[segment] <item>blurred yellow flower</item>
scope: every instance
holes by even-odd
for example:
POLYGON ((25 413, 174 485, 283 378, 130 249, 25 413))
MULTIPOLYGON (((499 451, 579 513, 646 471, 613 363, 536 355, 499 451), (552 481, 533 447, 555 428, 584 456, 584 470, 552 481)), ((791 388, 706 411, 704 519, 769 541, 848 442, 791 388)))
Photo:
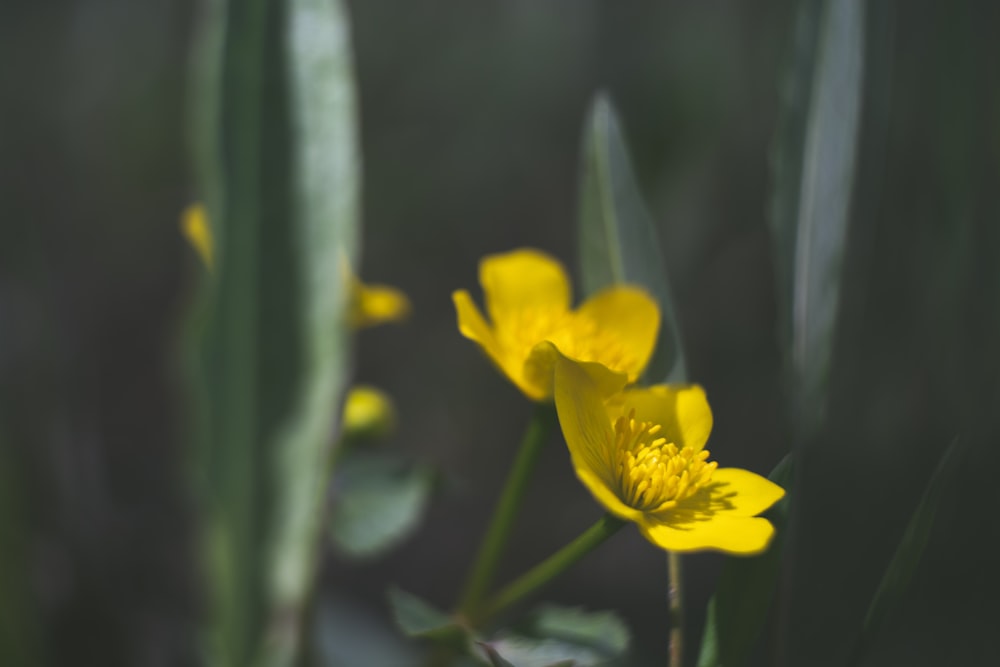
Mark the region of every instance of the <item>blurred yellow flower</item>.
POLYGON ((610 287, 595 294, 575 310, 570 310, 571 290, 564 267, 553 258, 537 250, 519 249, 508 253, 487 256, 480 262, 479 276, 490 321, 489 325, 466 289, 455 291, 453 297, 460 333, 477 343, 497 367, 530 399, 541 402, 552 397, 552 369, 549 355, 536 353, 536 345, 550 340, 566 355, 579 361, 594 361, 625 374, 630 382, 635 381, 645 368, 653 352, 660 321, 659 307, 643 289, 625 285, 610 287))
POLYGON ((182 212, 181 221, 181 229, 184 236, 196 251, 208 269, 213 268, 214 252, 213 236, 205 208, 201 203, 193 203, 182 212))
POLYGON ((392 432, 396 423, 395 411, 392 399, 384 392, 376 388, 365 385, 357 385, 350 389, 346 398, 343 413, 343 431, 345 436, 351 438, 377 438, 386 436, 392 432))
MULTIPOLYGON (((383 285, 366 285, 354 276, 349 267, 344 272, 344 279, 349 283, 350 297, 348 312, 348 323, 352 328, 357 329, 405 319, 411 311, 411 305, 405 294, 396 288, 383 285)), ((193 203, 182 212, 180 224, 182 233, 199 255, 208 269, 214 269, 214 240, 206 209, 202 203, 193 203)))
POLYGON ((390 286, 374 284, 367 285, 350 275, 349 280, 351 284, 351 301, 348 318, 350 326, 356 329, 372 326, 384 323, 401 321, 410 315, 411 307, 409 300, 401 290, 390 286))
POLYGON ((715 550, 738 555, 752 555, 766 550, 775 529, 766 519, 757 516, 784 496, 784 489, 755 473, 735 468, 717 468, 704 447, 713 425, 712 414, 701 386, 693 385, 623 389, 626 377, 595 364, 579 364, 565 357, 550 343, 543 347, 553 360, 556 410, 577 476, 606 510, 623 519, 633 521, 647 540, 668 551, 715 550))

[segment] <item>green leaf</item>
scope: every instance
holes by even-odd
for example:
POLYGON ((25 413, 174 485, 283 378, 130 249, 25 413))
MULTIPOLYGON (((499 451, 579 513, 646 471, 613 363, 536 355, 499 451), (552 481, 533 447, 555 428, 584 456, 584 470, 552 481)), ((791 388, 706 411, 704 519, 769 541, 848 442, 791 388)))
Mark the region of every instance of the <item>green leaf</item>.
POLYGON ((556 639, 593 648, 610 657, 622 655, 628 648, 630 641, 630 635, 627 625, 612 611, 588 612, 580 608, 570 608, 546 605, 533 612, 529 618, 531 635, 540 637, 556 639))
POLYGON ((432 638, 444 638, 455 635, 459 631, 453 619, 447 614, 439 610, 420 598, 397 588, 389 588, 387 595, 393 616, 397 624, 404 634, 411 637, 432 638))
POLYGON ((348 666, 383 665, 397 667, 417 666, 423 664, 418 647, 400 635, 384 617, 364 607, 335 596, 318 605, 313 632, 317 660, 311 664, 348 666))
MULTIPOLYGON (((746 662, 766 622, 780 570, 782 548, 790 501, 788 494, 765 515, 775 525, 776 535, 768 551, 758 556, 746 558, 727 557, 714 594, 708 607, 703 638, 698 661, 698 667, 736 667, 746 662)), ((792 483, 793 463, 791 455, 786 455, 768 477, 787 490, 792 483)))
POLYGON ((588 295, 614 283, 631 283, 646 288, 660 305, 662 320, 656 350, 644 376, 652 382, 684 382, 686 374, 682 341, 662 255, 654 224, 639 191, 619 121, 610 100, 603 94, 597 94, 588 113, 582 151, 582 170, 578 216, 579 253, 584 291, 588 295))
POLYGON ((502 634, 488 642, 479 642, 479 646, 493 665, 513 664, 517 667, 553 667, 557 665, 572 665, 576 667, 587 667, 593 665, 608 665, 623 656, 629 646, 630 634, 624 622, 613 612, 588 612, 582 609, 545 605, 534 611, 512 632, 502 634))
POLYGON ((781 301, 790 317, 789 330, 794 385, 791 394, 799 400, 796 410, 800 435, 807 436, 817 429, 825 410, 827 387, 839 302, 841 270, 852 206, 861 117, 863 85, 864 3, 859 0, 846 0, 842 2, 803 3, 797 31, 796 58, 786 91, 784 117, 774 153, 774 192, 770 210, 781 301))
POLYGON ((395 460, 358 455, 342 459, 336 475, 335 493, 330 521, 330 537, 340 552, 354 558, 373 557, 391 549, 412 534, 422 520, 434 483, 434 475, 429 469, 395 460))
POLYGON ((954 484, 959 460, 959 446, 956 440, 948 447, 930 479, 918 505, 913 513, 893 556, 885 571, 866 613, 861 633, 855 645, 855 658, 859 658, 871 643, 885 622, 900 605, 916 571, 930 536, 937 510, 944 492, 954 484))
POLYGON ((206 12, 200 51, 204 71, 195 90, 199 107, 195 114, 198 168, 216 240, 217 258, 205 299, 201 384, 194 391, 202 396, 204 480, 210 518, 207 537, 213 626, 210 635, 213 662, 225 665, 289 665, 297 653, 306 599, 314 576, 331 451, 337 426, 332 417, 341 401, 349 368, 350 335, 345 324, 348 264, 356 266, 360 171, 354 87, 347 20, 340 0, 253 0, 235 4, 215 0, 206 12))
POLYGON ((530 638, 512 635, 506 635, 487 643, 479 643, 490 659, 490 664, 499 667, 510 665, 514 667, 595 667, 608 664, 609 657, 592 648, 558 640, 530 638))

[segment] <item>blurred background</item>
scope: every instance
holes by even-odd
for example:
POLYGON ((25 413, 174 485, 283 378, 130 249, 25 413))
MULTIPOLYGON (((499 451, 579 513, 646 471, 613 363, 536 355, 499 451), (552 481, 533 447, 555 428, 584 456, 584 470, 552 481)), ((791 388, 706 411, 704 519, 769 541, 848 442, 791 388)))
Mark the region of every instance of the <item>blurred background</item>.
MULTIPOLYGON (((378 625, 385 616, 384 590, 392 583, 447 608, 455 600, 531 408, 457 331, 449 294, 475 285, 480 256, 521 246, 544 248, 575 270, 578 163, 584 112, 594 91, 606 88, 619 108, 640 183, 658 227, 687 349, 690 378, 705 386, 716 418, 710 448, 718 461, 766 474, 792 446, 773 248, 767 225, 771 145, 779 119, 779 87, 789 64, 797 3, 569 2, 523 0, 407 2, 351 1, 364 156, 363 279, 402 286, 416 308, 406 324, 367 331, 358 338, 356 378, 388 390, 397 400, 400 429, 386 448, 439 468, 444 481, 420 531, 392 554, 362 565, 328 553, 321 572, 322 593, 378 625)), ((197 629, 205 604, 196 557, 199 513, 192 490, 176 339, 200 267, 176 228, 179 211, 196 197, 186 148, 187 66, 197 8, 193 2, 101 0, 31 3, 15 0, 0 8, 0 508, 0 630, 7 641, 30 637, 41 646, 45 665, 200 665, 197 629)), ((945 447, 958 436, 960 457, 909 594, 864 664, 989 664, 1000 652, 996 637, 1000 528, 994 471, 1000 470, 1000 196, 1000 4, 920 1, 871 3, 857 191, 847 251, 826 429, 801 447, 794 512, 779 600, 766 641, 777 644, 783 665, 843 665, 873 592, 945 447)), ((667 636, 665 558, 629 527, 552 586, 546 599, 593 609, 619 609, 633 630, 635 665, 665 664, 667 636)), ((555 437, 542 460, 500 577, 506 580, 549 554, 595 521, 601 511, 573 476, 562 441, 555 437)), ((722 558, 710 554, 687 557, 688 642, 694 648, 722 558)))

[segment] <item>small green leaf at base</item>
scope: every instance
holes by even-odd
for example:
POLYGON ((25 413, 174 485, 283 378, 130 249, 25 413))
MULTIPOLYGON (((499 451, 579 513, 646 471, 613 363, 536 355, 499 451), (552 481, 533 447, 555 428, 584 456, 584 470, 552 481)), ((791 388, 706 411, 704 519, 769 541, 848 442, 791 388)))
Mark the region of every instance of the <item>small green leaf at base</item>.
POLYGON ((555 667, 559 665, 570 665, 574 667, 609 666, 624 655, 630 643, 630 634, 624 622, 613 612, 588 612, 582 609, 545 605, 528 615, 524 622, 518 624, 515 632, 502 633, 489 642, 478 642, 479 648, 494 667, 513 665, 517 667, 555 667))
POLYGON ((357 455, 343 460, 337 472, 335 494, 330 521, 330 537, 337 550, 346 556, 356 558, 369 558, 382 554, 397 545, 412 534, 418 526, 425 512, 434 484, 434 475, 428 468, 410 465, 398 460, 357 455))
POLYGON ((439 610, 420 598, 397 588, 389 588, 387 595, 393 616, 397 624, 404 634, 410 637, 437 639, 453 636, 459 629, 452 618, 447 614, 439 610))

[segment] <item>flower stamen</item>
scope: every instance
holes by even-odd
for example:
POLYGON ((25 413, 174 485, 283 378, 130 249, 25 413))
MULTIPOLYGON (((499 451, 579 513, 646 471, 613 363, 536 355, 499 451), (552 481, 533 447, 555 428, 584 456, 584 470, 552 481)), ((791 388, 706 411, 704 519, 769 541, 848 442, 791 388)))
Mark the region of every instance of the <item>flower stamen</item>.
POLYGON ((611 453, 612 459, 610 468, 622 500, 632 507, 647 512, 659 512, 671 509, 679 502, 691 497, 710 482, 717 463, 707 461, 710 452, 703 449, 699 451, 689 447, 680 447, 661 436, 662 425, 635 420, 635 410, 631 409, 616 420, 614 426, 614 441, 611 453))

